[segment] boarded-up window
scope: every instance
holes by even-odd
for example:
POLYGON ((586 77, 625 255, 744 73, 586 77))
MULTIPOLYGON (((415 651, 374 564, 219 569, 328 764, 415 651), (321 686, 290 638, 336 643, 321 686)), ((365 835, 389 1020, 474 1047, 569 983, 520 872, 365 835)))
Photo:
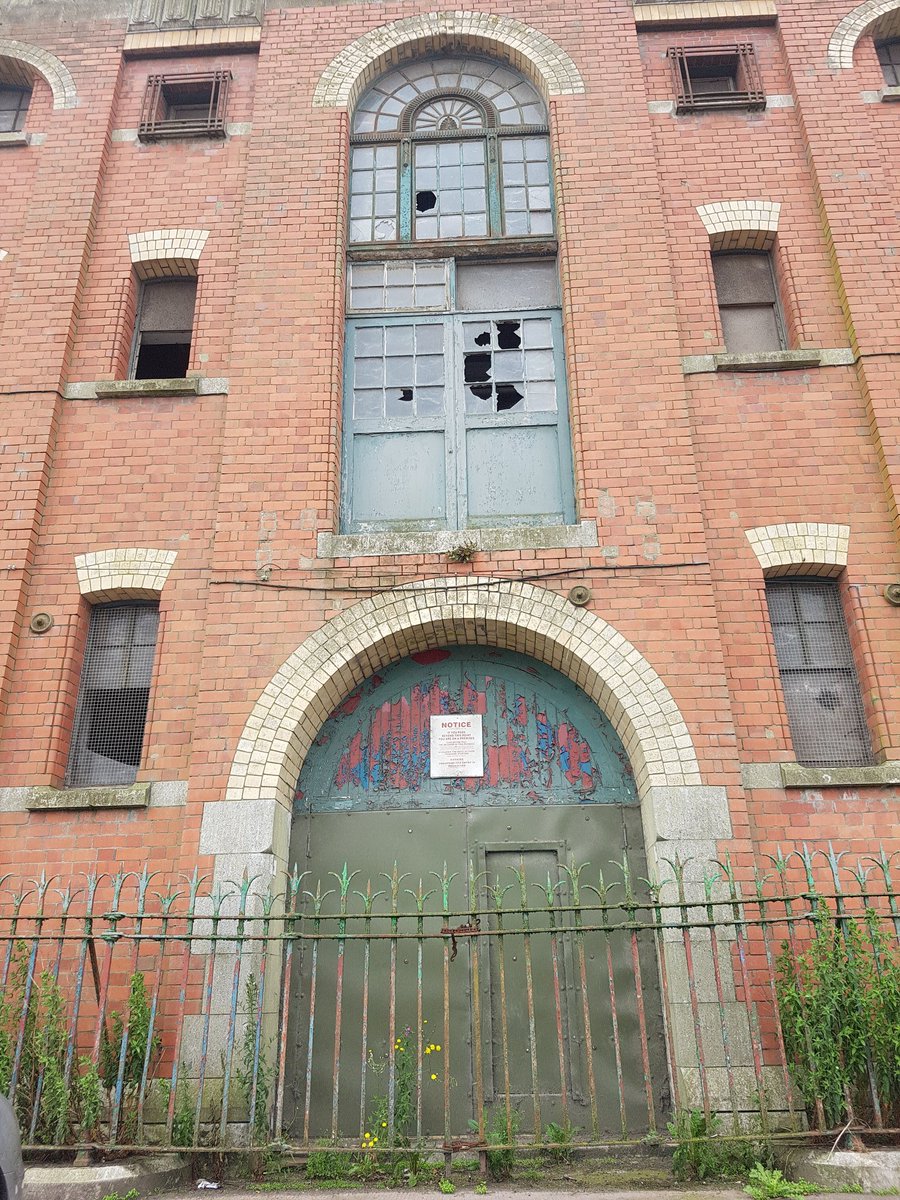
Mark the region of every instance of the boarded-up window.
POLYGON ((197 283, 196 279, 167 279, 142 283, 135 340, 133 379, 185 378, 189 363, 197 283))
POLYGON ((785 343, 771 256, 767 251, 713 254, 713 268, 720 314, 727 352, 734 354, 747 354, 782 350, 785 343))
POLYGON ((149 602, 126 602, 97 605, 92 610, 79 688, 73 737, 66 776, 66 786, 105 785, 122 785, 134 782, 140 764, 159 618, 158 604, 149 602))
POLYGON ((854 766, 871 764, 873 757, 853 657, 836 581, 811 579, 769 581, 766 592, 780 676, 796 757, 801 764, 812 766, 854 766))

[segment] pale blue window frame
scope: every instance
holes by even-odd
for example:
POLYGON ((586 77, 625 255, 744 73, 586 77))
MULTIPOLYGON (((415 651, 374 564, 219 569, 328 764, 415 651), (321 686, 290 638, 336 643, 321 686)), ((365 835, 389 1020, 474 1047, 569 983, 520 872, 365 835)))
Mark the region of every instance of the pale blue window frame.
POLYGON ((342 530, 347 533, 412 532, 525 525, 536 526, 571 524, 576 519, 561 313, 558 308, 527 308, 516 311, 382 314, 348 319, 344 370, 345 386, 342 499, 342 530), (502 412, 467 412, 467 384, 464 378, 463 327, 470 322, 510 322, 550 323, 556 406, 552 411, 527 411, 527 404, 502 412), (368 416, 354 408, 354 393, 363 390, 374 398, 378 389, 356 389, 360 331, 397 329, 412 326, 440 331, 414 340, 440 346, 444 364, 443 412, 436 413, 432 388, 426 388, 429 412, 413 412, 419 401, 414 362, 400 365, 414 374, 385 384, 385 392, 413 392, 417 397, 400 403, 392 396, 393 411, 368 416), (482 502, 472 506, 473 491, 482 502))

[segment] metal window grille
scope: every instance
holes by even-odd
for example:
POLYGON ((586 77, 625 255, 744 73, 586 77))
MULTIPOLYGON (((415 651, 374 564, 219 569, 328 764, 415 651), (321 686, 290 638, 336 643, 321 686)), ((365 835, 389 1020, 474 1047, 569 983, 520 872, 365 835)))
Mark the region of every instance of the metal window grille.
POLYGON ((739 43, 719 46, 677 46, 669 48, 667 55, 671 66, 676 103, 676 114, 709 109, 735 109, 759 110, 765 108, 766 99, 761 76, 752 43, 739 43))
POLYGON ((66 774, 66 786, 121 785, 134 782, 140 762, 159 619, 158 605, 154 602, 131 602, 96 605, 92 610, 77 700, 73 737, 66 774))
POLYGON ((8 133, 19 132, 23 129, 32 93, 31 88, 7 85, 0 85, 0 133, 8 133))
POLYGON ((799 762, 809 766, 861 766, 873 763, 872 749, 837 582, 825 580, 796 579, 769 582, 765 587, 780 676, 795 753, 799 762))
POLYGON ((138 133, 139 139, 145 141, 179 137, 224 137, 227 100, 231 71, 220 71, 174 75, 168 74, 150 75, 143 101, 138 133))
POLYGON ((893 87, 900 86, 900 39, 892 39, 876 43, 876 49, 886 85, 893 87))

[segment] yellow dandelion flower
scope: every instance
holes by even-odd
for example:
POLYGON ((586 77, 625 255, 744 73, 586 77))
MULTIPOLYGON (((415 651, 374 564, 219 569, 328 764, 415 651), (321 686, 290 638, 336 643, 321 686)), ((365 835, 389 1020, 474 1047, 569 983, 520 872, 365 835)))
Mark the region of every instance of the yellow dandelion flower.
POLYGON ((431 1053, 431 1047, 426 1047, 424 1053, 427 1055, 431 1053))
POLYGON ((441 1046, 439 1044, 435 1046, 435 1050, 439 1052, 441 1050, 441 1046))
POLYGON ((373 1143, 377 1143, 379 1139, 376 1137, 372 1139, 373 1141, 373 1143))
POLYGON ((438 1078, 437 1074, 432 1073, 431 1078, 433 1081, 438 1079, 436 1078, 438 1078))
POLYGON ((382 1128, 386 1128, 388 1123, 386 1122, 388 1121, 382 1121, 381 1126, 382 1128))

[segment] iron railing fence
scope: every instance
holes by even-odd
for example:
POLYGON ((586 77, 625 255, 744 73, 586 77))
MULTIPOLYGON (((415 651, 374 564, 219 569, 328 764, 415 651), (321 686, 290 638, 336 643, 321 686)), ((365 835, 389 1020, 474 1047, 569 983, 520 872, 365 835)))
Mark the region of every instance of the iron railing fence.
POLYGON ((559 1133, 587 1146, 666 1135, 674 1111, 695 1110, 726 1136, 803 1136, 854 1125, 889 1132, 900 1126, 900 899, 892 881, 897 859, 882 852, 852 863, 840 853, 803 846, 741 882, 732 864, 666 863, 664 883, 636 880, 625 861, 602 870, 572 861, 539 879, 528 877, 524 858, 502 878, 444 874, 423 879, 398 867, 371 879, 345 866, 322 881, 296 871, 280 882, 245 878, 232 884, 125 872, 72 879, 2 880, 0 895, 0 1085, 15 1105, 27 1147, 154 1146, 192 1150, 274 1144, 309 1147, 326 1138, 373 1154, 417 1144, 448 1152, 500 1143, 544 1144, 559 1133))

